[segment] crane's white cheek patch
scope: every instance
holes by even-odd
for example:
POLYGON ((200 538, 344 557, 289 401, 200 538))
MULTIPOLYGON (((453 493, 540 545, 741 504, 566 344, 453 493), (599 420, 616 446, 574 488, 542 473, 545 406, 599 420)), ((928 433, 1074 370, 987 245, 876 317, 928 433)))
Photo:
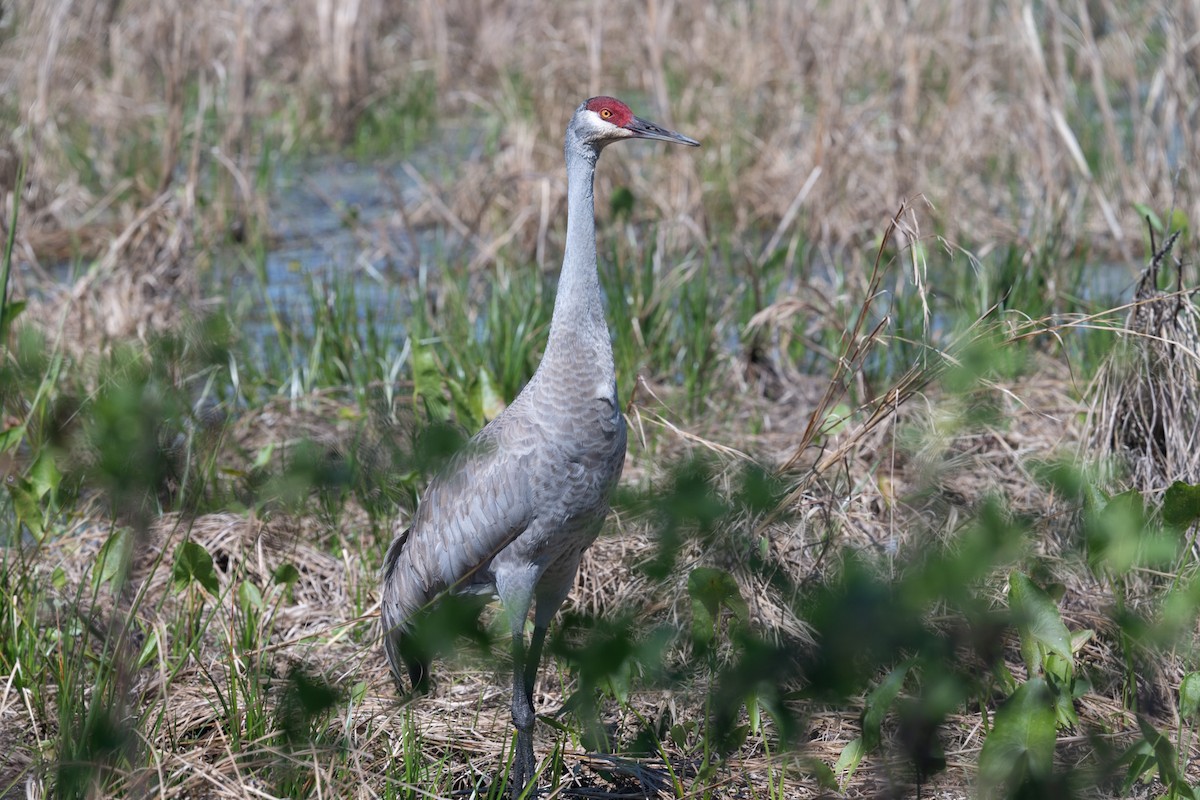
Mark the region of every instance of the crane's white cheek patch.
POLYGON ((597 399, 601 399, 611 404, 616 404, 615 386, 610 383, 602 383, 597 385, 594 396, 597 399))

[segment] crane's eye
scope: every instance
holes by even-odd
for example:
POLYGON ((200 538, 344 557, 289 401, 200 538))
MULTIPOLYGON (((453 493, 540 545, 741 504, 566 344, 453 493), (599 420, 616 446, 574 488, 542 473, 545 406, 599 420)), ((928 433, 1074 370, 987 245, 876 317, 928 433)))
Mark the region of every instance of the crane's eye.
POLYGON ((608 119, 612 117, 613 113, 611 109, 607 108, 603 108, 600 112, 600 116, 604 119, 608 119))

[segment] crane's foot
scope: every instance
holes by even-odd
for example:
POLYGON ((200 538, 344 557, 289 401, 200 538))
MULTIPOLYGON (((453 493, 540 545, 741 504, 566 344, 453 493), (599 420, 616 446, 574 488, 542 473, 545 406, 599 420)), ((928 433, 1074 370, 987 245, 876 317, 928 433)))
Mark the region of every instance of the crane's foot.
MULTIPOLYGON (((510 778, 511 799, 516 800, 521 797, 529 783, 534 779, 536 767, 532 743, 532 730, 525 730, 517 729, 517 738, 510 778)), ((536 796, 536 786, 527 796, 532 797, 536 796)))

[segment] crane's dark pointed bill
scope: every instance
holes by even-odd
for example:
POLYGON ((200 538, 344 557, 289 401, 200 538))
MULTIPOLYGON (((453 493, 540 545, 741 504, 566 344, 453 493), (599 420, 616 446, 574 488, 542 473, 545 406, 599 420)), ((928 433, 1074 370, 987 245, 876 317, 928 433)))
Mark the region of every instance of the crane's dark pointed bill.
POLYGON ((676 132, 668 130, 648 121, 633 115, 629 122, 623 126, 633 133, 635 137, 679 143, 691 146, 699 146, 700 142, 676 132))

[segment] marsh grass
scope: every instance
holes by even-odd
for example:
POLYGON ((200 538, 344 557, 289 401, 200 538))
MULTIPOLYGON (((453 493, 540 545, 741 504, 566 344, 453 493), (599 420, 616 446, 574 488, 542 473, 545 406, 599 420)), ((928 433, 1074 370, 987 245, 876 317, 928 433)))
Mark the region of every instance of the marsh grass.
MULTIPOLYGON (((736 449, 703 446, 741 414, 703 420, 700 430, 650 428, 653 444, 631 464, 635 483, 617 505, 617 527, 590 551, 575 601, 555 633, 550 671, 539 690, 547 782, 563 792, 652 786, 678 797, 739 791, 773 797, 812 796, 823 788, 865 793, 888 784, 962 787, 968 783, 979 714, 1032 680, 1050 681, 1054 698, 1074 691, 1070 676, 1043 678, 1019 645, 1002 591, 1012 569, 1042 570, 1077 587, 1087 578, 1069 570, 1080 545, 1044 534, 1047 483, 1023 478, 1021 437, 1044 437, 1002 421, 1006 412, 1035 430, 1050 406, 1021 385, 1031 374, 995 360, 1002 347, 1120 318, 1051 318, 1012 328, 987 315, 874 395, 857 377, 890 328, 878 291, 910 262, 892 257, 885 234, 874 273, 832 352, 845 369, 827 378, 826 397, 802 408, 813 433, 785 416, 740 447, 777 455, 778 475, 746 462, 736 449), (881 673, 899 669, 905 691, 863 720, 881 673), (1019 505, 1010 512, 984 498, 997 491, 1019 505), (926 413, 910 403, 933 392, 942 398, 926 413), (1016 437, 1014 446, 979 447, 980 440, 1016 437)), ((314 331, 304 348, 286 337, 260 377, 244 370, 239 388, 228 366, 247 357, 208 326, 111 350, 73 416, 86 436, 54 439, 36 424, 17 446, 33 501, 7 517, 36 539, 5 550, 5 594, 18 599, 4 618, 4 664, 17 666, 3 711, 27 737, 13 743, 6 780, 68 797, 140 793, 299 796, 372 787, 385 796, 502 796, 509 737, 506 696, 492 677, 501 666, 470 648, 443 664, 434 696, 399 707, 375 647, 374 578, 388 539, 394 504, 372 509, 335 452, 352 454, 365 394, 381 394, 379 374, 343 368, 377 351, 352 295, 336 301, 313 289, 314 331), (211 422, 211 437, 194 428, 206 396, 222 402, 277 394, 282 402, 211 422), (307 385, 267 377, 323 361, 307 385)), ((448 273, 435 308, 420 319, 430 337, 410 328, 402 375, 421 347, 435 348, 442 401, 465 428, 478 424, 455 402, 452 382, 472 357, 489 367, 479 330, 532 352, 538 332, 510 335, 466 311, 471 284, 448 273)), ((1175 561, 1180 581, 1120 595, 1134 607, 1176 609, 1123 647, 1142 663, 1181 664, 1160 649, 1189 627, 1190 565, 1175 561)), ((1138 746, 1130 699, 1170 691, 1167 677, 1145 683, 1125 672, 1078 696, 1077 725, 1094 732, 1123 718, 1122 749, 1138 746)), ((24 418, 39 420, 65 386, 42 370, 17 372, 24 418)), ((546 287, 495 281, 481 291, 489 308, 530 308, 546 287)), ((735 363, 729 356, 707 375, 705 407, 713 410, 735 363)), ((1120 672, 1116 662, 1086 650, 1072 656, 1102 675, 1120 672)), ((638 366, 660 376, 680 361, 667 349, 638 366)), ((1108 647, 1126 640, 1119 625, 1095 634, 1108 647)), ((381 468, 430 473, 411 457, 381 468)), ((414 405, 418 380, 391 404, 414 405)), ((693 387, 675 379, 685 407, 693 387)), ((633 408, 649 414, 652 400, 643 395, 633 408)), ((683 302, 668 289, 655 302, 683 302)), ((686 340, 686 322, 668 332, 686 340)))

